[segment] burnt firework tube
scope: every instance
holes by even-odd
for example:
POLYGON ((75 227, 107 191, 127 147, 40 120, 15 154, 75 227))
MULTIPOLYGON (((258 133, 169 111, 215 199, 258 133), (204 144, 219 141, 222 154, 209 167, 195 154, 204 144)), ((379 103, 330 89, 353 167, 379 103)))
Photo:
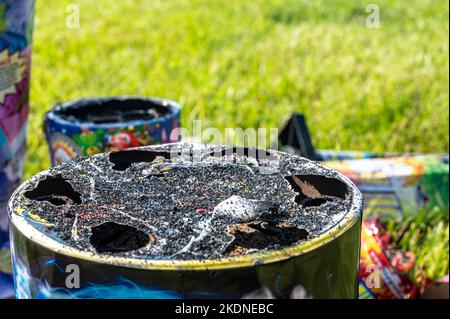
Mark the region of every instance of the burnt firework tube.
POLYGON ((8 219, 6 206, 9 197, 15 188, 19 185, 22 178, 22 166, 25 154, 25 147, 28 115, 29 111, 29 88, 31 56, 34 10, 34 0, 0 0, 0 298, 10 296, 13 291, 12 287, 11 266, 9 255, 8 219))
POLYGON ((166 144, 78 158, 34 176, 17 189, 9 203, 12 231, 14 273, 18 298, 305 298, 356 298, 362 207, 361 193, 345 176, 306 159, 277 151, 235 147, 188 144, 166 144))
POLYGON ((127 97, 111 97, 109 98, 83 99, 72 102, 56 104, 46 115, 44 130, 48 141, 52 165, 58 165, 65 161, 81 155, 91 155, 103 152, 115 151, 135 147, 157 144, 162 144, 179 141, 177 134, 170 135, 174 129, 180 127, 180 106, 175 102, 163 99, 155 98, 127 97))

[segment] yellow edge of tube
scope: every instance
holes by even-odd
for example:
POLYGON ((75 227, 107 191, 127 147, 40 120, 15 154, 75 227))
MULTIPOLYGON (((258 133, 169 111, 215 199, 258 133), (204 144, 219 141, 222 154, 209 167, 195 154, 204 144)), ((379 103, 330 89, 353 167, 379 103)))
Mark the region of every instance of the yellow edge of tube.
POLYGON ((247 267, 281 261, 291 257, 301 255, 325 244, 331 241, 344 233, 354 225, 360 217, 358 212, 350 212, 347 216, 342 219, 338 224, 322 234, 309 240, 300 243, 294 246, 282 249, 240 256, 209 260, 155 260, 121 257, 116 257, 109 255, 104 255, 91 252, 81 251, 61 243, 47 236, 36 229, 21 215, 12 214, 13 225, 26 237, 50 250, 63 255, 81 259, 86 261, 138 269, 169 270, 197 270, 220 269, 247 267))

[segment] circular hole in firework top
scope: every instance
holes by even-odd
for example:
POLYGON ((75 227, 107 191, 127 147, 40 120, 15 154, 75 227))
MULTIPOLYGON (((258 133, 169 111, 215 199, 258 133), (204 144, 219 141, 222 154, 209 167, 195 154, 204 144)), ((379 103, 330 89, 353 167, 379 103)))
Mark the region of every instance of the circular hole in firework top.
POLYGON ((145 246, 149 243, 150 239, 148 235, 132 226, 119 224, 112 222, 108 222, 91 228, 92 234, 90 237, 90 242, 97 252, 102 253, 115 253, 126 252, 136 250, 145 246))
POLYGON ((319 175, 293 175, 291 176, 286 176, 285 178, 297 194, 295 198, 295 202, 303 206, 308 207, 319 206, 329 201, 333 201, 337 199, 345 200, 348 193, 348 189, 345 183, 335 178, 332 178, 319 175))
POLYGON ((29 191, 25 192, 24 196, 31 200, 42 201, 46 201, 57 206, 75 203, 76 204, 82 204, 81 195, 73 189, 72 185, 66 180, 60 176, 46 176, 45 179, 41 180, 35 188, 29 191))
POLYGON ((150 163, 154 161, 157 157, 161 157, 165 159, 171 159, 171 153, 162 151, 150 151, 134 150, 125 151, 113 152, 109 154, 109 161, 114 164, 112 168, 118 171, 124 171, 128 168, 134 163, 139 163, 146 162, 150 163))
POLYGON ((301 201, 300 204, 305 207, 315 207, 320 206, 331 200, 333 200, 333 198, 327 197, 322 197, 320 198, 308 198, 301 201))
POLYGON ((164 101, 136 99, 95 99, 93 100, 81 100, 71 104, 60 105, 55 108, 55 114, 71 122, 79 122, 97 124, 116 123, 133 121, 138 120, 148 120, 166 115, 169 111, 164 101))
POLYGON ((265 222, 254 222, 256 223, 239 224, 231 226, 229 232, 235 238, 225 252, 225 255, 233 256, 245 253, 250 249, 264 249, 270 246, 277 245, 283 247, 291 245, 302 240, 308 239, 308 232, 304 229, 285 223, 265 222))

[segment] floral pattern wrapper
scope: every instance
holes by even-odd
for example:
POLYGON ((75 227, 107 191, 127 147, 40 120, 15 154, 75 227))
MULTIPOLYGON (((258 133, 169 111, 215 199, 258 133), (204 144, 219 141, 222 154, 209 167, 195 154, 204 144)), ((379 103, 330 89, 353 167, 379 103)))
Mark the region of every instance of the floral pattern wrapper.
POLYGON ((180 139, 176 131, 180 126, 180 106, 175 102, 157 98, 125 97, 112 97, 108 98, 84 99, 72 102, 58 104, 47 113, 44 128, 49 146, 51 161, 54 166, 81 155, 91 155, 103 152, 116 151, 135 147, 176 142, 180 139))
POLYGON ((8 236, 8 219, 6 209, 6 203, 13 190, 17 187, 22 178, 22 169, 25 152, 27 121, 29 110, 29 88, 34 10, 35 0, 0 0, 0 298, 9 297, 13 294, 8 236))

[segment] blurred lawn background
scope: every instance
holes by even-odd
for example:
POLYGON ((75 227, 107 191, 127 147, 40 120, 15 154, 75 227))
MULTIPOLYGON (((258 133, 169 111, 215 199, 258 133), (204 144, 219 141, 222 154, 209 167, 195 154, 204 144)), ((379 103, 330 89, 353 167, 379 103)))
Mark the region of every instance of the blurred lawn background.
MULTIPOLYGON (((178 101, 184 106, 182 120, 186 124, 196 119, 204 120, 203 127, 281 127, 293 111, 305 112, 314 144, 319 148, 401 152, 448 152, 449 144, 449 60, 449 6, 446 0, 393 1, 389 0, 364 1, 338 0, 234 1, 138 0, 116 1, 63 0, 59 1, 37 1, 32 74, 30 129, 26 167, 26 178, 49 166, 48 149, 41 129, 44 113, 56 102, 92 96, 131 95, 161 96, 178 101), (366 7, 371 2, 380 6, 380 29, 370 29, 365 26, 366 7), (72 3, 79 5, 81 20, 79 29, 66 28, 67 5, 72 3)), ((423 255, 438 256, 424 261, 416 267, 428 268, 438 263, 439 270, 428 270, 430 277, 437 277, 448 271, 448 219, 437 218, 436 223, 414 235, 423 220, 411 222, 417 227, 399 240, 406 247, 423 255), (440 233, 432 232, 441 223, 440 233)))

